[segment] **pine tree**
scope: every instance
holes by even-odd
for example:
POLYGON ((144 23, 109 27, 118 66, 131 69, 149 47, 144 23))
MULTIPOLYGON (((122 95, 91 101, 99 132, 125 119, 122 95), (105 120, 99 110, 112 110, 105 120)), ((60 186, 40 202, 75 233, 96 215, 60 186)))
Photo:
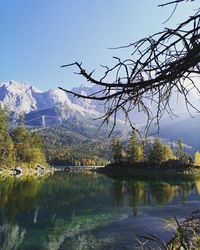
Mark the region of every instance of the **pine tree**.
POLYGON ((150 151, 149 160, 150 162, 154 164, 159 165, 163 162, 165 162, 171 159, 171 160, 176 158, 175 157, 172 150, 171 150, 170 146, 166 144, 162 144, 159 139, 155 139, 155 140, 150 151))
POLYGON ((11 133, 14 144, 15 155, 17 163, 30 163, 31 159, 31 150, 30 135, 29 131, 26 129, 24 125, 23 125, 16 127, 11 133))
POLYGON ((13 130, 12 135, 14 146, 16 161, 18 164, 27 165, 31 167, 38 163, 44 164, 45 162, 45 156, 43 152, 42 147, 40 136, 36 133, 31 134, 25 127, 23 123, 21 126, 19 126, 13 130))
POLYGON ((1 168, 12 168, 14 163, 15 158, 14 160, 13 147, 13 143, 11 138, 8 132, 9 123, 8 122, 8 116, 5 109, 3 109, 0 105, 0 160, 1 168))
POLYGON ((182 164, 187 164, 191 161, 191 157, 184 151, 185 146, 182 140, 178 140, 176 147, 176 155, 179 160, 182 164))
POLYGON ((149 161, 153 164, 160 165, 162 162, 162 145, 159 139, 157 137, 154 141, 154 142, 150 151, 149 157, 149 161))
POLYGON ((138 143, 136 133, 133 131, 129 140, 127 153, 128 159, 128 161, 132 164, 136 162, 140 162, 144 160, 144 151, 142 145, 141 145, 138 143))
POLYGON ((44 164, 46 161, 42 146, 42 143, 40 135, 38 133, 34 132, 33 134, 32 132, 30 139, 32 151, 32 157, 31 162, 34 164, 39 163, 44 164))
POLYGON ((123 158, 124 154, 123 146, 119 139, 120 138, 114 138, 112 142, 112 151, 114 162, 117 163, 121 162, 123 158))

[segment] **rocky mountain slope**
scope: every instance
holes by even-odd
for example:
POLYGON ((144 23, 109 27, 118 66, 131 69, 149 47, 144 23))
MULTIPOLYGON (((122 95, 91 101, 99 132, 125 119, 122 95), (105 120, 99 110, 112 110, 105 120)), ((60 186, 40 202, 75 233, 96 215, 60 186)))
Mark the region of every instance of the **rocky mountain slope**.
POLYGON ((23 113, 25 116, 25 122, 27 122, 27 125, 39 125, 42 121, 42 116, 46 116, 45 121, 46 124, 55 124, 64 120, 68 119, 73 116, 90 117, 97 117, 100 113, 89 103, 85 102, 84 104, 78 103, 73 102, 64 91, 57 89, 51 89, 47 91, 43 92, 31 85, 26 83, 21 83, 13 81, 7 83, 0 83, 0 101, 9 111, 13 119, 18 119, 23 113))
MULTIPOLYGON (((96 128, 99 123, 90 122, 94 118, 100 117, 103 112, 104 114, 104 107, 103 103, 95 101, 76 98, 72 95, 67 95, 64 91, 57 89, 53 89, 43 92, 31 85, 26 83, 21 83, 14 81, 7 83, 0 83, 0 103, 8 108, 12 118, 12 121, 19 121, 19 118, 23 113, 25 117, 25 124, 32 126, 41 126, 58 125, 62 123, 67 123, 72 124, 72 121, 77 120, 85 126, 89 128, 94 123, 96 128)), ((175 113, 179 115, 179 119, 172 120, 166 117, 161 120, 159 136, 174 141, 181 138, 189 145, 191 145, 197 148, 200 147, 200 129, 199 131, 200 116, 196 114, 193 120, 186 111, 183 98, 179 97, 179 99, 174 95, 171 101, 171 105, 175 113)), ((85 95, 88 95, 99 90, 99 86, 94 86, 90 87, 80 86, 71 90, 85 95)), ((133 112, 131 115, 134 121, 135 121, 142 126, 146 121, 144 116, 137 112, 133 112)), ((200 107, 200 99, 198 94, 192 91, 190 98, 195 106, 200 107)), ((153 134, 157 132, 157 128, 152 125, 152 129, 150 130, 150 134, 153 134)), ((153 113, 155 108, 151 103, 149 106, 153 113)), ((123 115, 119 113, 118 118, 123 120, 123 115)), ((127 130, 121 122, 121 129, 127 130)))

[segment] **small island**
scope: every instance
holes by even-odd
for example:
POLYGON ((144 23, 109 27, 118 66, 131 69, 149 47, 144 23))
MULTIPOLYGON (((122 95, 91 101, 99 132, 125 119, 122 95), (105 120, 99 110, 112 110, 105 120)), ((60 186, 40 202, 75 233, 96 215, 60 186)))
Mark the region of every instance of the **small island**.
POLYGON ((149 139, 140 139, 137 135, 135 131, 133 131, 128 141, 122 143, 119 138, 114 138, 111 145, 112 151, 112 161, 103 168, 99 168, 94 171, 113 177, 131 177, 140 175, 145 176, 166 175, 189 174, 199 173, 200 169, 200 153, 197 151, 195 154, 193 159, 190 154, 185 151, 185 145, 182 140, 178 140, 178 143, 174 144, 173 151, 169 144, 162 142, 159 138, 149 139))

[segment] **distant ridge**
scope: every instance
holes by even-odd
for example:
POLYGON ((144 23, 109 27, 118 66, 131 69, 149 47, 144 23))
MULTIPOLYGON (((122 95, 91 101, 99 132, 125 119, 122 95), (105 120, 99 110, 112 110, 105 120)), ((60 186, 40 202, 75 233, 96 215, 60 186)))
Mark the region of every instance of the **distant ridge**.
MULTIPOLYGON (((0 83, 0 103, 5 106, 6 106, 10 113, 11 117, 11 122, 19 122, 21 115, 24 114, 26 125, 35 126, 45 126, 58 125, 64 122, 70 121, 70 125, 75 120, 81 121, 85 125, 87 120, 90 127, 94 118, 98 118, 105 112, 103 103, 95 101, 76 98, 72 95, 70 95, 59 89, 51 89, 46 91, 42 91, 28 83, 24 83, 13 81, 6 83, 0 83)), ((200 131, 199 127, 200 121, 200 115, 196 114, 193 120, 185 110, 185 106, 181 97, 178 104, 175 96, 172 100, 172 106, 176 114, 180 114, 180 118, 172 120, 168 118, 161 119, 160 129, 160 133, 158 136, 174 141, 181 138, 189 145, 200 148, 200 131)), ((99 90, 99 86, 93 86, 89 87, 83 86, 72 88, 72 91, 86 95, 88 95, 99 90)), ((146 123, 145 117, 135 111, 132 114, 139 127, 146 123)), ((191 97, 196 105, 198 106, 200 102, 199 95, 193 93, 191 97)), ((152 125, 152 128, 149 133, 155 134, 157 132, 157 128, 152 125)), ((123 115, 119 113, 118 118, 120 121, 124 119, 123 115)), ((125 128, 122 122, 121 125, 121 129, 127 130, 127 125, 125 128)), ((93 123, 98 127, 99 122, 93 123)), ((151 110, 155 109, 152 105, 151 110)))
POLYGON ((0 102, 5 106, 6 106, 13 118, 14 119, 18 119, 23 113, 30 121, 32 114, 35 118, 37 115, 47 115, 51 116, 52 111, 52 116, 56 116, 61 121, 67 119, 72 116, 77 115, 75 116, 90 117, 95 117, 99 115, 99 112, 93 106, 86 102, 85 105, 73 102, 64 91, 57 89, 51 89, 47 91, 43 92, 35 87, 27 83, 22 83, 14 81, 10 81, 9 83, 0 83, 0 102))

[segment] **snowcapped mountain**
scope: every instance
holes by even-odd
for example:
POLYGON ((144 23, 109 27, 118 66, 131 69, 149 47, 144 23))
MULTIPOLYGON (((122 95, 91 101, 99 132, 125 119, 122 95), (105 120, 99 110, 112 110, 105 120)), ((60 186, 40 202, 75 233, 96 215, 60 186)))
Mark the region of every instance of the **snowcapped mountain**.
MULTIPOLYGON (((70 95, 59 89, 51 89, 44 92, 27 83, 22 83, 14 81, 10 81, 9 83, 0 83, 0 103, 6 106, 12 116, 12 120, 17 120, 23 113, 25 116, 25 121, 27 125, 42 125, 42 122, 48 125, 51 124, 58 124, 63 121, 76 117, 85 119, 100 117, 105 111, 103 102, 96 101, 78 98, 76 98, 72 95, 70 95), (41 120, 45 117, 45 121, 41 120)), ((175 113, 181 118, 172 120, 166 117, 161 120, 161 126, 166 132, 168 127, 183 119, 183 116, 185 120, 189 116, 185 106, 183 97, 179 97, 178 101, 175 94, 171 100, 171 105, 175 113)), ((81 86, 80 87, 71 89, 75 92, 85 95, 100 91, 99 86, 93 86, 89 87, 81 86)), ((139 124, 145 124, 146 120, 145 116, 136 111, 131 114, 133 122, 139 124)), ((196 107, 200 107, 200 96, 196 93, 190 93, 190 99, 196 107)), ((124 120, 123 114, 119 112, 117 119, 124 120)), ((149 104, 153 113, 157 110, 153 105, 149 104)), ((169 130, 167 134, 171 134, 169 130)))
MULTIPOLYGON (((13 118, 17 119, 20 115, 25 114, 25 120, 35 119, 40 116, 45 115, 49 117, 55 117, 56 121, 60 121, 70 118, 71 116, 94 117, 98 116, 99 112, 88 102, 83 103, 73 102, 72 98, 70 99, 67 94, 63 91, 58 89, 51 89, 47 91, 43 92, 31 85, 27 83, 20 83, 15 81, 11 81, 8 83, 0 83, 0 101, 3 106, 7 107, 13 118)), ((55 121, 52 121, 53 124, 55 121)))
POLYGON ((94 109, 91 110, 91 105, 85 105, 83 106, 72 102, 64 91, 57 89, 51 89, 45 92, 43 92, 31 85, 26 83, 20 83, 15 81, 11 81, 8 83, 0 83, 0 101, 8 108, 10 112, 17 114, 21 114, 22 112, 27 113, 33 111, 51 108, 56 106, 60 106, 65 105, 69 107, 75 112, 79 112, 83 114, 90 111, 93 115, 95 111, 94 109))

